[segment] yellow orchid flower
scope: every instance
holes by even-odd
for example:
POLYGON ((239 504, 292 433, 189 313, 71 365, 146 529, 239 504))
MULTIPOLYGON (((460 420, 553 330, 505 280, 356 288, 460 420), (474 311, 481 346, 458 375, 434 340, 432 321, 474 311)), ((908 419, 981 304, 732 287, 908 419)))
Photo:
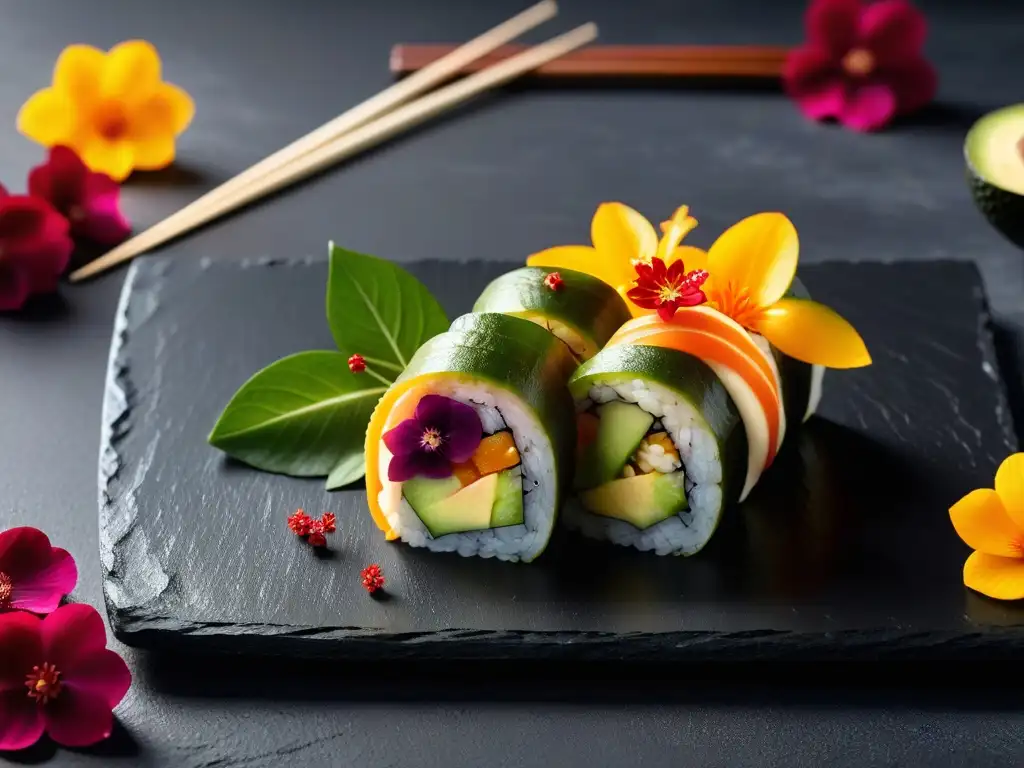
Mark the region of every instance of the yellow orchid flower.
POLYGON ((131 40, 116 45, 107 52, 87 45, 70 45, 62 51, 54 68, 52 85, 33 94, 20 109, 17 120, 19 132, 46 147, 61 145, 71 148, 91 170, 105 174, 119 183, 135 169, 156 170, 169 165, 175 158, 175 138, 190 124, 194 111, 193 99, 181 88, 162 81, 161 62, 156 49, 147 41, 131 40))
POLYGON ((659 238, 653 225, 642 215, 630 207, 618 202, 606 202, 597 208, 591 223, 592 246, 572 245, 554 247, 532 255, 527 260, 528 266, 546 266, 574 270, 592 275, 615 288, 635 316, 650 314, 650 310, 638 306, 631 301, 627 295, 637 278, 635 266, 639 263, 650 264, 654 257, 659 257, 668 264, 681 258, 688 267, 691 254, 704 259, 704 252, 700 249, 679 245, 686 234, 697 226, 697 221, 691 217, 687 206, 679 207, 671 220, 662 224, 663 236, 659 238))
POLYGON ((951 521, 958 535, 974 551, 968 558, 962 571, 965 586, 992 598, 1006 600, 1024 599, 1024 453, 1014 453, 1002 462, 995 476, 994 489, 986 488, 972 491, 950 508, 951 521))
POLYGON ((681 259, 688 271, 705 271, 709 274, 702 287, 710 305, 751 331, 763 336, 785 355, 829 368, 851 368, 869 365, 872 360, 861 337, 845 319, 819 302, 786 296, 796 273, 799 251, 798 233, 790 220, 781 213, 759 213, 742 220, 725 231, 707 251, 678 244, 696 224, 686 206, 680 207, 669 221, 663 222, 660 242, 652 225, 641 214, 620 203, 604 203, 596 210, 592 225, 593 246, 563 246, 538 253, 526 260, 529 265, 558 267, 586 272, 613 286, 626 301, 634 316, 650 314, 654 311, 635 305, 626 295, 637 279, 635 265, 659 257, 668 265, 681 259))

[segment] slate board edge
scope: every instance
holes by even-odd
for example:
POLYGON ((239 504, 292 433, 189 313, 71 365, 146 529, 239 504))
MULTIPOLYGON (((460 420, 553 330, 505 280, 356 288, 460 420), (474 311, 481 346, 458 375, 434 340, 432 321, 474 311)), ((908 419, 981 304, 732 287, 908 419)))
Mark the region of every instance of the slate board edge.
MULTIPOLYGON (((364 659, 438 658, 463 659, 608 659, 610 646, 618 659, 637 661, 668 659, 698 661, 735 658, 773 660, 933 659, 938 660, 1008 658, 1024 650, 1024 634, 1016 627, 977 627, 972 631, 932 632, 906 628, 882 628, 821 633, 766 630, 751 632, 608 633, 576 631, 544 632, 495 631, 453 628, 433 632, 392 633, 373 628, 191 622, 119 606, 111 592, 127 581, 153 582, 158 595, 170 584, 159 563, 128 562, 118 553, 132 536, 146 536, 136 525, 132 505, 111 499, 107 489, 122 467, 116 445, 126 433, 134 394, 122 353, 131 328, 129 318, 133 288, 144 280, 159 280, 168 270, 182 265, 169 257, 149 257, 133 263, 126 275, 115 317, 104 396, 99 464, 99 539, 105 603, 115 638, 130 646, 157 650, 189 648, 200 651, 280 655, 364 659)), ((1005 382, 995 353, 991 313, 978 266, 971 260, 945 259, 924 262, 968 265, 978 277, 978 341, 983 360, 997 373, 998 417, 1008 444, 1016 447, 1018 439, 1013 426, 1005 382)), ((298 259, 265 258, 215 264, 218 269, 308 266, 327 262, 322 258, 309 257, 298 259)), ((202 270, 215 265, 206 257, 197 264, 202 270)), ((842 263, 888 264, 897 262, 875 260, 842 263)), ((449 265, 469 262, 434 260, 449 265)))

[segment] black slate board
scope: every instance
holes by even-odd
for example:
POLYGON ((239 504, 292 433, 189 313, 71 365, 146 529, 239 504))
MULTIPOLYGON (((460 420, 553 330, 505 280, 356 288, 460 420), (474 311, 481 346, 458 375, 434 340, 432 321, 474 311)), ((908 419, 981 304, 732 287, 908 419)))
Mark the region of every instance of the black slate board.
MULTIPOLYGON (((227 264, 146 259, 134 264, 127 278, 114 334, 105 402, 100 467, 100 544, 108 611, 116 636, 134 646, 348 657, 726 659, 1002 656, 1024 650, 1024 608, 980 598, 962 587, 960 569, 968 551, 951 529, 947 507, 969 489, 990 484, 999 461, 1017 447, 991 341, 980 276, 968 262, 808 265, 800 274, 813 294, 848 317, 860 329, 876 361, 869 369, 827 373, 820 414, 795 435, 745 505, 733 510, 708 547, 693 559, 660 558, 559 533, 541 559, 528 565, 435 554, 384 541, 368 516, 363 488, 327 494, 320 482, 261 473, 226 458, 204 442, 209 429, 236 388, 260 367, 298 350, 333 347, 323 314, 326 262, 227 264), (325 557, 289 533, 284 518, 296 508, 337 513, 340 526, 325 557), (361 589, 358 572, 369 562, 380 562, 388 578, 388 596, 376 601, 361 589)), ((486 282, 514 264, 435 262, 406 265, 435 292, 452 317, 468 309, 486 282)))

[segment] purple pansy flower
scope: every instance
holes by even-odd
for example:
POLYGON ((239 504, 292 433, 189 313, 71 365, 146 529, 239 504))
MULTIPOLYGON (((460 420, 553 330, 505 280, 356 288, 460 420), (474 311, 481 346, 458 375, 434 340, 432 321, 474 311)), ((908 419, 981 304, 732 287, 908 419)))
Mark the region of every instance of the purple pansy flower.
POLYGON ((443 396, 431 394, 425 396, 419 401, 413 417, 402 422, 382 436, 385 445, 393 455, 388 468, 388 479, 393 482, 403 482, 417 475, 438 479, 450 476, 453 471, 453 464, 468 461, 482 440, 482 425, 478 415, 472 407, 443 396))

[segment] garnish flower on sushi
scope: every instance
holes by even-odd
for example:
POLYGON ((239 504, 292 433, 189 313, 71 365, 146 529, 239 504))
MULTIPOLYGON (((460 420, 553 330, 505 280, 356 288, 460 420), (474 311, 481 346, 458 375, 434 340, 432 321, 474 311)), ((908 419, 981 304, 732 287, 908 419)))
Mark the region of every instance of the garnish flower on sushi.
POLYGON ((418 475, 435 479, 447 478, 453 474, 455 465, 469 460, 481 442, 483 430, 479 416, 473 408, 450 398, 431 394, 423 397, 418 404, 412 418, 406 419, 382 436, 383 441, 393 456, 388 467, 388 478, 393 482, 403 482, 418 475))
MULTIPOLYGON (((593 246, 559 246, 530 256, 527 264, 573 269, 593 275, 616 288, 624 296, 634 317, 658 313, 662 319, 685 323, 674 310, 688 308, 689 303, 673 301, 671 314, 649 298, 657 260, 663 260, 667 275, 684 271, 675 265, 681 261, 707 300, 706 304, 750 332, 762 336, 782 353, 803 362, 828 368, 853 368, 869 365, 871 360, 864 342, 852 325, 830 308, 815 301, 790 295, 798 264, 799 242, 795 227, 784 214, 772 212, 759 213, 746 218, 726 230, 707 251, 680 244, 684 236, 697 225, 686 206, 679 207, 671 219, 661 224, 662 236, 659 240, 651 223, 638 212, 620 203, 605 203, 598 207, 592 222, 593 246)), ((669 299, 683 294, 673 290, 669 299)))

